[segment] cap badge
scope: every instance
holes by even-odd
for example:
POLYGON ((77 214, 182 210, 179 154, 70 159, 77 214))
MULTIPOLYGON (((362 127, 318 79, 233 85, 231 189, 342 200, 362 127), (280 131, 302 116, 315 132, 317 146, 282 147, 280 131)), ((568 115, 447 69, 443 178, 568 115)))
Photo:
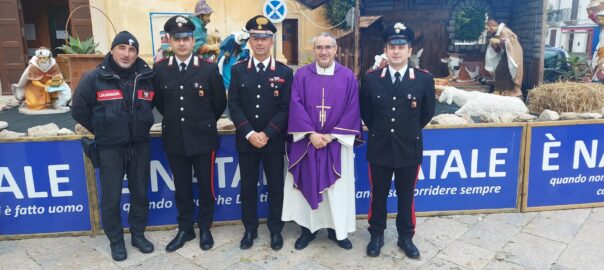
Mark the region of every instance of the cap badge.
POLYGON ((187 22, 186 18, 182 17, 184 16, 181 16, 177 17, 175 21, 177 22, 179 28, 181 28, 183 24, 185 24, 187 22))
POLYGON ((260 17, 256 19, 256 23, 258 24, 258 30, 262 30, 263 25, 264 25, 268 23, 268 19, 264 17, 260 17))
POLYGON ((395 24, 394 27, 396 33, 399 34, 401 30, 405 30, 406 28, 406 26, 402 23, 399 22, 395 24))
POLYGON ((132 46, 133 46, 134 42, 134 40, 132 39, 128 39, 129 45, 132 46))

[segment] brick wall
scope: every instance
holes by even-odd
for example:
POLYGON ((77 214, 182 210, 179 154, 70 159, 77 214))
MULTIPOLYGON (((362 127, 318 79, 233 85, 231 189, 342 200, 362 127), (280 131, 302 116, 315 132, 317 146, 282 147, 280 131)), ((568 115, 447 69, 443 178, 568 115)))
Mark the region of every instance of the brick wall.
POLYGON ((543 75, 543 64, 544 36, 545 4, 545 0, 512 0, 513 4, 511 10, 513 19, 509 23, 510 28, 516 33, 523 48, 524 54, 524 81, 529 88, 539 83, 543 75))

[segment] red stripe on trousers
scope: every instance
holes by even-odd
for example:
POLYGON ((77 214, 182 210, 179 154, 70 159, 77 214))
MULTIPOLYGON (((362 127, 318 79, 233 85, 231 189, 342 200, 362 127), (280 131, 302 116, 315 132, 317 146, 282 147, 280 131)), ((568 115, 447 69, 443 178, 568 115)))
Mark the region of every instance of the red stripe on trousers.
MULTIPOLYGON (((412 221, 415 228, 416 223, 415 206, 414 207, 415 201, 414 197, 413 195, 412 210, 411 208, 412 216, 412 221)), ((416 178, 415 179, 413 192, 414 194, 414 190, 417 183, 419 172, 421 165, 421 163, 418 167, 416 174, 416 178)))
POLYGON ((215 151, 212 151, 211 156, 211 176, 210 178, 211 190, 214 200, 216 199, 214 188, 214 175, 215 157, 215 151))

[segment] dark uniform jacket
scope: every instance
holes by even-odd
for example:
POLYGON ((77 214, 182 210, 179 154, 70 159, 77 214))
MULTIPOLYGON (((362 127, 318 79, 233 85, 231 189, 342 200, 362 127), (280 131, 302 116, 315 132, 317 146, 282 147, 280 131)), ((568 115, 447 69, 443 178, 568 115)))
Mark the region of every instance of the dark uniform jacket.
POLYGON ((265 70, 261 78, 256 72, 255 62, 251 59, 239 62, 232 67, 232 77, 229 89, 229 109, 231 118, 237 130, 236 141, 236 147, 239 152, 250 152, 283 154, 285 150, 285 138, 287 131, 287 126, 290 95, 293 73, 292 69, 282 63, 276 61, 271 57, 270 65, 265 70), (250 131, 265 132, 270 139, 266 146, 259 148, 253 147, 245 137, 250 131))
POLYGON ((189 62, 185 74, 181 75, 176 59, 172 56, 156 63, 153 69, 156 75, 154 80, 154 84, 157 90, 157 96, 155 100, 156 107, 163 116, 162 127, 162 136, 164 148, 167 153, 175 155, 191 156, 208 153, 216 149, 218 145, 218 137, 216 124, 226 107, 226 95, 224 85, 216 64, 209 63, 194 55, 189 62))
POLYGON ((152 101, 155 94, 152 82, 153 72, 143 60, 138 57, 134 64, 135 73, 134 78, 122 81, 109 67, 109 57, 113 57, 109 52, 102 63, 98 65, 96 69, 84 75, 78 86, 73 100, 72 115, 75 120, 95 135, 96 143, 100 145, 121 145, 145 141, 149 138, 149 131, 154 122, 152 101))
POLYGON ((368 137, 367 160, 371 163, 387 167, 396 168, 417 165, 422 162, 423 153, 422 128, 429 123, 434 114, 435 104, 434 80, 430 74, 418 69, 408 68, 403 77, 401 86, 397 90, 393 83, 387 67, 368 72, 361 83, 360 102, 362 119, 369 130, 368 137))

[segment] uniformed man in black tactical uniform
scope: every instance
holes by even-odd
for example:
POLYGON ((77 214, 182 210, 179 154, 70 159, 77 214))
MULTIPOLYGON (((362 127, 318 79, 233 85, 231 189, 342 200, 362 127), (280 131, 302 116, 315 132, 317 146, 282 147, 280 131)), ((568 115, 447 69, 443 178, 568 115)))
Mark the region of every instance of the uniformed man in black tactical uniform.
POLYGON ((157 90, 156 105, 163 117, 162 128, 162 140, 174 178, 176 204, 178 211, 179 230, 175 238, 167 245, 166 250, 171 252, 181 248, 186 242, 196 238, 193 228, 194 212, 192 167, 198 180, 199 196, 199 215, 197 221, 200 231, 200 246, 202 250, 210 250, 214 243, 210 230, 212 224, 215 204, 213 174, 215 151, 218 146, 217 121, 226 107, 226 94, 222 79, 215 64, 211 64, 192 54, 194 43, 192 32, 196 27, 186 16, 174 16, 165 23, 164 29, 169 35, 169 43, 175 55, 154 64, 155 76, 154 83, 157 90))
POLYGON ((249 20, 246 25, 246 29, 251 33, 249 42, 254 56, 247 60, 240 62, 232 67, 232 78, 229 90, 229 107, 230 115, 237 129, 236 144, 239 155, 239 163, 241 176, 242 221, 246 230, 240 244, 240 249, 247 249, 253 246, 253 240, 257 238, 258 220, 257 213, 259 166, 261 161, 267 178, 268 190, 269 215, 267 223, 270 233, 270 245, 273 250, 282 249, 283 241, 281 234, 283 223, 281 216, 283 203, 285 138, 287 127, 290 93, 293 74, 292 69, 270 57, 270 50, 273 45, 273 35, 276 31, 275 27, 266 17, 259 15, 249 20))
POLYGON ((435 103, 434 80, 428 72, 408 66, 408 61, 412 51, 411 45, 414 35, 412 30, 400 22, 387 27, 384 31, 385 53, 389 62, 388 66, 374 70, 365 75, 361 85, 360 100, 362 118, 369 130, 368 137, 367 159, 370 164, 370 180, 372 187, 372 198, 369 219, 370 242, 367 247, 367 255, 374 257, 379 255, 384 242, 384 231, 386 227, 386 203, 393 175, 398 196, 398 214, 396 220, 398 235, 397 245, 404 250, 407 257, 418 258, 420 253, 412 241, 415 229, 414 192, 418 172, 423 156, 422 130, 430 121, 434 114, 435 103))
POLYGON ((139 43, 135 37, 126 30, 117 34, 112 43, 111 51, 96 69, 86 74, 78 85, 72 108, 72 115, 75 120, 95 135, 100 164, 101 208, 101 215, 103 228, 110 242, 112 258, 116 261, 121 261, 127 258, 120 215, 120 205, 124 175, 127 175, 130 198, 129 220, 132 244, 145 254, 154 251, 153 244, 145 238, 144 231, 147 223, 148 207, 147 193, 150 169, 150 155, 149 130, 154 122, 152 101, 155 93, 152 82, 153 72, 142 59, 138 58, 139 43))

